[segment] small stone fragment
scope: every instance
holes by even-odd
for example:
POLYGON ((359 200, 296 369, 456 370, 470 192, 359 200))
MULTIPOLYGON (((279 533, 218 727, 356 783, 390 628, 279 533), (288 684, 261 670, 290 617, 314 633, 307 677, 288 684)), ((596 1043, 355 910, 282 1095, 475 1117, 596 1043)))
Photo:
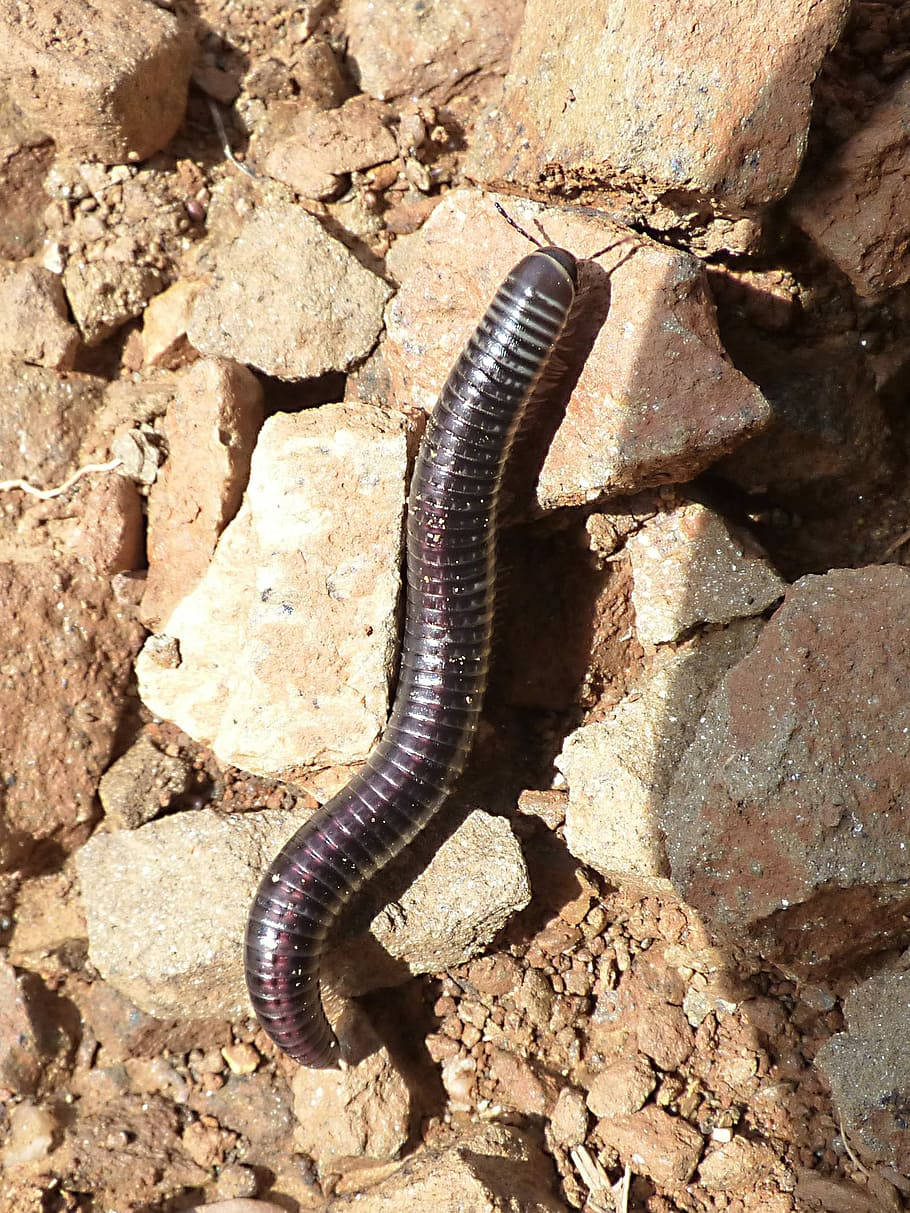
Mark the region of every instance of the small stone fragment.
POLYGON ((621 0, 605 15, 602 6, 592 0, 573 6, 571 20, 555 20, 547 0, 530 0, 500 102, 479 126, 467 171, 474 180, 540 190, 555 185, 554 165, 562 188, 588 191, 586 198, 612 190, 644 195, 640 207, 665 191, 684 190, 686 199, 701 198, 732 209, 765 204, 784 196, 795 180, 805 151, 814 78, 842 27, 846 10, 842 0, 826 0, 808 10, 801 0, 786 0, 772 9, 741 4, 704 7, 695 0, 681 3, 656 21, 650 0, 621 0))
POLYGON ((191 771, 185 760, 162 753, 147 737, 142 737, 104 773, 100 781, 98 793, 109 821, 119 828, 132 830, 157 816, 176 797, 183 795, 190 785, 191 771))
POLYGON ((252 1044, 244 1043, 235 1043, 222 1048, 221 1053, 233 1074, 243 1075, 254 1073, 260 1064, 261 1057, 258 1051, 252 1044))
MULTIPOLYGON (((253 456, 245 504, 223 534, 204 578, 173 609, 161 628, 178 646, 162 666, 150 640, 136 663, 141 696, 154 712, 176 722, 193 738, 211 746, 221 760, 264 775, 300 766, 321 766, 364 759, 384 720, 397 631, 400 543, 408 453, 407 421, 377 413, 367 418, 348 406, 330 406, 271 417, 261 430, 253 456)), ((189 503, 192 499, 193 464, 189 444, 181 471, 189 503)))
MULTIPOLYGON (((584 503, 608 494, 636 491, 659 482, 687 480, 769 423, 770 409, 759 390, 735 369, 723 355, 704 267, 693 258, 635 238, 635 252, 630 256, 626 229, 614 230, 621 243, 594 262, 581 262, 575 326, 565 342, 564 358, 579 360, 580 372, 565 406, 565 415, 550 446, 535 453, 544 461, 537 488, 538 503, 545 509, 584 503)), ((506 273, 527 254, 527 243, 496 214, 491 200, 472 191, 449 192, 418 233, 396 241, 388 263, 402 285, 387 312, 386 356, 395 397, 430 410, 453 363, 506 273)), ((602 248, 612 233, 580 214, 508 200, 510 214, 527 228, 539 218, 552 241, 582 258, 602 248)), ((558 387, 549 407, 561 409, 568 386, 558 387)))
POLYGON ((187 279, 181 279, 151 299, 143 314, 143 326, 141 336, 144 366, 158 366, 168 369, 173 369, 188 360, 191 352, 187 336, 187 329, 192 301, 200 285, 187 279))
POLYGON ((59 1131, 58 1121, 49 1109, 36 1104, 29 1100, 25 1100, 9 1109, 9 1132, 2 1150, 2 1160, 6 1168, 29 1165, 42 1162, 51 1152, 55 1137, 59 1131))
POLYGON ((81 491, 75 529, 67 539, 72 552, 98 574, 109 576, 138 569, 145 564, 144 521, 140 495, 133 481, 120 474, 109 474, 93 481, 81 491))
POLYGON ((608 1066, 595 1076, 587 1095, 587 1107, 597 1118, 612 1118, 637 1112, 644 1104, 657 1085, 657 1079, 647 1059, 639 1053, 632 1057, 618 1061, 608 1066))
POLYGON ((136 5, 129 0, 68 0, 63 6, 45 5, 38 0, 1 0, 0 5, 0 55, 9 92, 22 110, 54 139, 58 149, 86 159, 113 163, 145 159, 165 146, 183 120, 191 63, 196 49, 191 23, 181 23, 174 15, 153 4, 136 5))
POLYGON ((687 1122, 681 1118, 672 1116, 656 1106, 650 1106, 629 1115, 598 1120, 598 1134, 608 1147, 616 1150, 623 1162, 629 1164, 635 1173, 642 1174, 667 1187, 677 1187, 688 1182, 695 1170, 703 1148, 703 1137, 687 1122))
POLYGON ((259 1186, 255 1171, 252 1167, 236 1164, 229 1164, 222 1167, 215 1185, 214 1193, 220 1202, 227 1204, 238 1202, 243 1199, 255 1196, 259 1186))
POLYGON ((0 1086, 18 1094, 29 1094, 35 1091, 46 1056, 33 1017, 32 1009, 21 979, 6 961, 0 957, 0 1086))
POLYGON ((888 1162, 904 1175, 910 1167, 910 1132, 899 1093, 905 1090, 910 1056, 910 971, 901 970, 876 974, 856 987, 843 1002, 847 1030, 835 1035, 823 1045, 816 1057, 816 1064, 831 1084, 835 1105, 844 1122, 851 1144, 869 1159, 888 1162))
POLYGON ((782 1172, 783 1168, 775 1152, 766 1144, 749 1140, 741 1136, 735 1136, 731 1140, 708 1153, 698 1168, 698 1179, 707 1191, 730 1194, 751 1192, 763 1180, 782 1172))
POLYGON ((88 262, 72 259, 63 272, 63 284, 70 307, 85 341, 89 346, 99 344, 128 321, 140 314, 151 297, 160 291, 162 281, 159 272, 151 267, 125 264, 111 260, 88 262))
POLYGON ((94 413, 101 405, 104 381, 93 376, 70 372, 61 374, 49 368, 0 362, 0 398, 4 402, 0 414, 0 479, 22 478, 40 488, 55 487, 75 468, 75 459, 94 413))
POLYGON ((550 1129, 556 1144, 566 1150, 583 1143, 587 1132, 588 1118, 584 1093, 567 1086, 561 1089, 550 1118, 550 1129))
POLYGON ((505 68, 521 20, 522 6, 513 0, 502 0, 479 9, 469 0, 452 0, 421 7, 395 0, 348 0, 345 8, 349 35, 348 50, 361 89, 372 96, 382 99, 405 96, 419 96, 436 87, 450 93, 466 75, 505 68))
POLYGON ((336 1159, 346 1157, 396 1158, 407 1141, 411 1109, 411 1096, 403 1077, 396 1068, 388 1052, 370 1028, 362 1014, 357 1014, 357 1035, 364 1044, 365 1059, 342 1070, 316 1070, 301 1066, 293 1076, 292 1088, 298 1125, 295 1135, 295 1149, 309 1155, 323 1172, 336 1159))
POLYGON ((69 321, 60 276, 38 265, 26 262, 0 267, 0 358, 64 370, 73 367, 80 342, 79 332, 69 321))
POLYGON ((214 239, 199 258, 207 279, 191 304, 188 336, 193 346, 205 355, 228 357, 285 379, 313 378, 331 370, 344 371, 369 352, 381 331, 383 306, 392 290, 374 274, 363 268, 356 258, 301 207, 277 201, 258 208, 241 220, 235 216, 233 231, 214 239), (305 307, 296 303, 302 283, 306 290, 305 307))
POLYGON ((180 375, 177 393, 166 414, 164 425, 169 455, 148 496, 148 539, 149 571, 142 606, 143 619, 150 627, 158 626, 203 577, 221 533, 238 511, 248 481, 251 458, 263 417, 263 392, 257 380, 245 367, 223 360, 206 359, 195 363, 180 375))
POLYGON ((657 644, 676 640, 684 632, 702 623, 728 623, 737 618, 759 615, 783 595, 786 585, 762 554, 750 548, 733 534, 724 520, 698 503, 688 503, 668 513, 658 514, 627 540, 626 546, 632 565, 634 584, 633 597, 638 635, 643 644, 657 644))
POLYGON ((910 208, 906 187, 906 160, 910 145, 907 120, 910 113, 910 74, 905 74, 897 83, 892 92, 837 151, 820 176, 816 171, 791 201, 791 209, 798 223, 850 280, 859 294, 867 296, 904 284, 910 277, 910 255, 907 250, 910 233, 910 208))

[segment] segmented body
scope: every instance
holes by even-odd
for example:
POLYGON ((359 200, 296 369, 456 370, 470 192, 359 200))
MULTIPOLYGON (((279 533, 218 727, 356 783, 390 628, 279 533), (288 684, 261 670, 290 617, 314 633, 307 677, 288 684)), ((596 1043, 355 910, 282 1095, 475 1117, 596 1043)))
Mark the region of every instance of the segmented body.
POLYGON ((488 677, 494 593, 497 504, 504 466, 522 412, 563 330, 576 293, 576 262, 566 250, 546 247, 526 256, 506 278, 447 380, 424 435, 411 485, 407 526, 407 601, 398 686, 388 724, 362 769, 286 843, 264 876, 251 909, 246 936, 246 978, 257 1017, 273 1040, 289 1055, 307 1066, 329 1066, 339 1058, 339 1045, 323 1010, 319 990, 320 963, 329 930, 352 895, 411 841, 445 800, 464 765, 476 728, 488 677))

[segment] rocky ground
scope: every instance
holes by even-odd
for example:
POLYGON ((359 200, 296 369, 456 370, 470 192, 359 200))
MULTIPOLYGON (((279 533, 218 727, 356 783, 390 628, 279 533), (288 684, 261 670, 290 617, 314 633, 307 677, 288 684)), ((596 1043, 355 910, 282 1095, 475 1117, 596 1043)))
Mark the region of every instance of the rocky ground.
POLYGON ((129 1213, 422 1210, 872 1213, 910 1208, 910 497, 906 469, 910 294, 910 4, 903 0, 706 4, 574 3, 569 20, 544 0, 409 5, 401 0, 0 0, 0 795, 0 1207, 12 1213, 129 1213), (353 1059, 345 1072, 309 1072, 282 1058, 249 1017, 240 952, 246 910, 264 867, 293 828, 349 778, 382 727, 395 670, 405 486, 428 408, 497 284, 530 246, 493 208, 496 198, 522 227, 583 257, 571 329, 509 467, 495 673, 477 749, 452 806, 348 914, 330 963, 330 1004, 353 1059))

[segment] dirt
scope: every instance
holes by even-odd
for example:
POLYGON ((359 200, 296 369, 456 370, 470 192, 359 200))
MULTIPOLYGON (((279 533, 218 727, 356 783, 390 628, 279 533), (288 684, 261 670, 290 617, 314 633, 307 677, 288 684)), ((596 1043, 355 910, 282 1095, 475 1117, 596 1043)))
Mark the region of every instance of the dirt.
MULTIPOLYGON (((195 34, 196 64, 181 129, 147 159, 104 165, 55 147, 33 120, 0 98, 0 255, 12 264, 33 257, 64 281, 81 344, 65 370, 34 365, 31 319, 0 371, 16 410, 0 423, 0 747, 0 1207, 9 1213, 173 1213, 225 1200, 224 1213, 321 1210, 421 1207, 464 1191, 462 1208, 724 1213, 872 1213, 910 1208, 910 1176, 881 1154, 858 1153, 814 1058, 845 1027, 844 1000, 881 959, 868 939, 861 956, 815 982, 735 945, 721 951, 693 910, 675 896, 615 887, 571 856, 565 844, 565 792, 551 762, 562 738, 581 723, 600 720, 634 683, 648 654, 631 635, 629 568, 582 546, 565 515, 526 521, 508 534, 508 615, 533 599, 505 650, 468 787, 509 811, 529 872, 533 898, 482 957, 361 1000, 407 1091, 403 1146, 394 1157, 324 1156, 296 1129, 292 1066, 252 1020, 154 1019, 101 980, 91 961, 72 857, 105 817, 134 825, 162 812, 313 808, 309 790, 228 766, 139 701, 133 667, 147 620, 178 596, 184 563, 144 606, 150 473, 115 484, 116 470, 91 473, 44 501, 11 483, 22 478, 45 489, 109 455, 111 439, 125 428, 153 452, 198 440, 178 432, 170 376, 200 357, 186 337, 185 299, 162 313, 161 360, 141 327, 143 305, 198 271, 212 200, 222 189, 244 202, 246 160, 300 190, 296 202, 375 274, 398 237, 417 231, 451 188, 470 184, 464 168, 476 125, 497 104, 519 6, 499 4, 484 30, 429 26, 413 44, 439 37, 435 63, 411 75, 393 36, 359 69, 347 48, 371 46, 371 6, 248 0, 157 0, 195 34), (543 649, 538 637, 568 632, 581 600, 594 620, 585 652, 543 649), (132 778, 121 760, 137 739, 157 756, 132 778), (317 158, 287 168, 286 141, 295 131, 317 158), (295 128, 293 110, 306 102, 318 115, 295 128), (368 80, 374 100, 341 106, 368 80), (559 584, 553 596, 540 592, 541 568, 559 584)), ((861 297, 782 212, 770 209, 760 250, 726 245, 708 259, 721 339, 733 361, 775 401, 775 381, 812 381, 820 405, 803 427, 784 411, 783 445, 729 455, 695 483, 695 495, 753 534, 788 580, 828 569, 910 561, 910 514, 905 467, 908 286, 861 297), (843 380, 862 403, 856 428, 836 429, 843 380), (859 347, 869 356, 862 375, 850 363, 859 347), (862 457, 842 451, 861 432, 862 457), (793 360, 777 359, 779 336, 793 360)), ((907 3, 857 3, 819 78, 801 187, 868 117, 909 58, 907 3)), ((383 397, 388 373, 359 348, 344 363, 320 364, 301 384, 258 373, 267 415, 337 400, 383 397)), ((241 494, 234 480, 199 521, 188 483, 183 513, 204 532, 204 565, 241 494)), ((689 229, 701 252, 735 218, 702 210, 689 229)), ((885 1119, 902 1132, 910 1073, 903 1074, 885 1119)), ((908 944, 904 914, 887 928, 887 961, 908 944)), ((652 514, 667 504, 658 491, 623 508, 652 514)), ((166 559, 191 563, 172 536, 160 545, 166 559)), ((288 325, 299 331, 300 298, 286 298, 288 325)), ((684 247, 688 220, 677 219, 672 238, 684 247)), ((278 348, 279 370, 298 353, 278 348)))

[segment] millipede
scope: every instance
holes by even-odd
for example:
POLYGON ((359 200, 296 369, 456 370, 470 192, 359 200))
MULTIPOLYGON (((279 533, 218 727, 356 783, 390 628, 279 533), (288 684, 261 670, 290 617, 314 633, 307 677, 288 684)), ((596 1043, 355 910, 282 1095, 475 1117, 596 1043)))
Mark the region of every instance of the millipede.
POLYGON ((411 482, 406 526, 406 603, 398 682, 388 723, 360 771, 289 839, 263 876, 249 915, 245 945, 247 985, 257 1017, 272 1040, 293 1059, 312 1068, 336 1065, 342 1051, 320 1001, 320 968, 329 931, 352 896, 410 843, 445 801, 464 766, 477 726, 487 684, 492 639, 498 504, 504 468, 522 414, 562 334, 577 293, 577 262, 568 250, 535 242, 537 249, 522 259, 505 278, 447 379, 425 429, 411 482))

